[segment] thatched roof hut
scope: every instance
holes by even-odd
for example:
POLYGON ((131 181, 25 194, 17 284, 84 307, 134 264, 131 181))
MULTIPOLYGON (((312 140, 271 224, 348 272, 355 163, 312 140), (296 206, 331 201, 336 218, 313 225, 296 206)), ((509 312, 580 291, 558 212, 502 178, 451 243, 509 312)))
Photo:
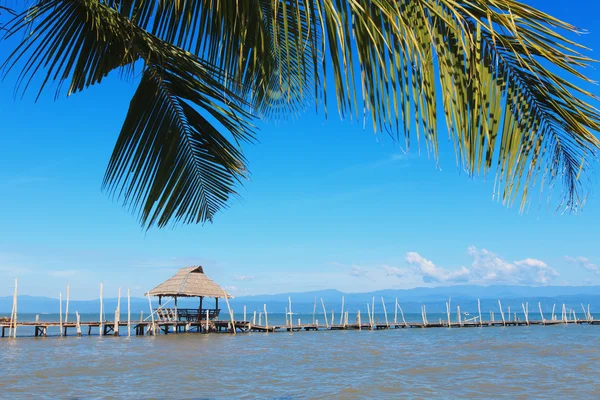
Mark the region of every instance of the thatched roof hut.
POLYGON ((203 318, 210 319, 218 318, 220 311, 218 302, 220 298, 234 298, 212 280, 205 275, 202 266, 193 266, 189 267, 181 268, 176 274, 147 293, 147 295, 154 296, 158 296, 159 302, 159 307, 155 310, 159 318, 166 315, 170 319, 175 314, 179 320, 194 321, 198 321, 203 318), (182 309, 177 307, 177 299, 180 297, 195 297, 199 298, 199 305, 197 309, 182 309), (170 297, 174 299, 175 309, 170 311, 162 305, 162 297, 170 297), (215 308, 203 309, 203 301, 204 297, 215 298, 215 308))
POLYGON ((227 297, 232 298, 225 290, 204 274, 202 266, 194 266, 182 268, 173 276, 153 289, 148 293, 152 296, 167 297, 200 297, 223 298, 227 297))

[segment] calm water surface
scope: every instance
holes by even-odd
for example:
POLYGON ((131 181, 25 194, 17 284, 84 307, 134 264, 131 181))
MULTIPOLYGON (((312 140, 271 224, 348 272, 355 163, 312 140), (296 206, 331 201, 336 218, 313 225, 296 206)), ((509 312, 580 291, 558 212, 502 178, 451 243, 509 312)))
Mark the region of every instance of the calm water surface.
POLYGON ((0 398, 67 398, 220 398, 393 398, 472 397, 499 398, 596 398, 600 392, 600 326, 569 326, 450 329, 403 329, 384 331, 350 331, 203 335, 193 333, 152 337, 21 338, 0 340, 0 398))

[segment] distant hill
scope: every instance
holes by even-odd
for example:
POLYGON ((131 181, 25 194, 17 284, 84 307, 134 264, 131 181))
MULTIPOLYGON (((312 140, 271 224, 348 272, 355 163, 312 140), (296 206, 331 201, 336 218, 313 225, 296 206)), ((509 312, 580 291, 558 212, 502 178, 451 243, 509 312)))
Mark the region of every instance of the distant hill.
MULTIPOLYGON (((270 312, 284 312, 288 304, 288 297, 292 298, 294 312, 312 312, 316 298, 318 312, 322 311, 321 298, 328 310, 341 308, 341 300, 344 295, 345 309, 352 311, 359 309, 366 311, 366 303, 370 304, 375 296, 376 309, 381 309, 381 297, 383 297, 389 311, 393 310, 393 304, 396 297, 405 312, 420 312, 421 305, 426 304, 428 312, 445 312, 445 303, 451 296, 453 308, 459 304, 464 311, 477 310, 477 299, 481 300, 482 310, 498 310, 497 299, 501 300, 504 308, 511 307, 515 311, 520 310, 522 302, 530 302, 530 311, 536 309, 539 301, 545 310, 551 309, 553 304, 557 304, 557 310, 563 303, 579 312, 581 308, 580 303, 591 305, 592 311, 600 309, 600 286, 547 286, 539 287, 500 285, 486 286, 460 285, 443 287, 396 290, 391 289, 365 293, 343 293, 337 290, 331 290, 265 295, 243 296, 229 301, 237 315, 246 304, 248 312, 262 310, 265 303, 270 312)), ((27 296, 19 296, 18 309, 20 313, 57 313, 59 309, 59 300, 55 298, 27 296)), ((99 300, 71 300, 69 306, 70 312, 95 313, 99 312, 99 300)), ((148 300, 144 298, 131 298, 131 311, 137 316, 141 311, 148 312, 148 300)), ((0 297, 0 314, 9 314, 12 307, 12 296, 0 297)), ((117 307, 117 298, 104 299, 104 306, 107 314, 112 313, 117 307)), ((198 306, 197 299, 179 299, 179 308, 194 308, 198 306)), ((126 310, 126 298, 123 297, 121 309, 126 310)), ((220 309, 227 309, 223 299, 220 303, 220 309)), ((212 306, 212 302, 205 300, 206 306, 212 306)))

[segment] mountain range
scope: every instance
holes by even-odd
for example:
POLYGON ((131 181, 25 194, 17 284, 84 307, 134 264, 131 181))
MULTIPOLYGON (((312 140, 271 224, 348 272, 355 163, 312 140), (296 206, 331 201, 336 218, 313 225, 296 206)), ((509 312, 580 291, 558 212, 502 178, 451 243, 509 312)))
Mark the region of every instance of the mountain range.
MULTIPOLYGON (((540 302, 543 309, 551 309, 554 303, 559 310, 563 303, 579 312, 581 305, 591 304, 592 313, 595 306, 600 307, 600 286, 541 286, 537 287, 509 285, 477 286, 473 284, 430 288, 418 288, 397 290, 391 289, 365 293, 344 293, 337 290, 328 290, 264 295, 242 296, 229 301, 232 309, 237 313, 242 311, 244 304, 248 311, 262 310, 266 303, 269 312, 284 312, 288 304, 288 298, 292 299, 294 313, 312 312, 316 301, 317 313, 322 311, 321 298, 328 310, 341 308, 342 297, 344 297, 345 309, 351 311, 359 309, 366 312, 366 305, 375 300, 376 309, 382 309, 381 297, 385 300, 388 311, 392 311, 396 297, 406 313, 420 312, 421 305, 426 305, 428 312, 446 312, 445 303, 450 297, 452 306, 460 305, 462 310, 476 310, 480 298, 482 310, 498 310, 498 300, 502 301, 503 307, 511 307, 515 310, 520 310, 521 303, 530 302, 530 309, 537 309, 536 303, 540 302)), ((18 301, 18 313, 57 313, 59 309, 59 300, 55 298, 20 295, 18 301)), ((77 311, 81 313, 97 313, 99 309, 99 300, 70 300, 69 308, 71 313, 77 311)), ((149 307, 147 298, 131 297, 131 313, 148 312, 149 307)), ((0 297, 0 314, 10 314, 12 306, 13 296, 0 297)), ((178 306, 182 308, 198 308, 198 299, 179 299, 178 306)), ((117 298, 108 298, 103 300, 106 313, 116 310, 117 298)), ((121 309, 126 311, 127 299, 121 298, 121 309)), ((219 305, 221 309, 226 309, 225 301, 221 300, 219 305)), ((213 302, 205 300, 205 307, 212 307, 213 302)))

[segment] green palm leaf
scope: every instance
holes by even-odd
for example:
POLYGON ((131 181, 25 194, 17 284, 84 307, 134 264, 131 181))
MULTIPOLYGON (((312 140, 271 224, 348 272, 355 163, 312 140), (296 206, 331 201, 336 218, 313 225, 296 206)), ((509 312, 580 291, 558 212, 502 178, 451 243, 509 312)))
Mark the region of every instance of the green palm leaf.
POLYGON ((231 144, 219 131, 229 131, 234 141, 249 140, 251 115, 279 118, 304 109, 310 102, 321 104, 327 114, 331 89, 341 117, 353 115, 371 121, 374 130, 386 132, 409 148, 415 140, 437 159, 441 119, 455 147, 457 164, 473 175, 496 169, 495 196, 510 205, 519 197, 524 208, 535 184, 546 185, 562 178, 564 196, 562 204, 576 210, 585 200, 585 173, 600 147, 595 134, 600 128, 600 112, 588 102, 597 98, 572 81, 590 82, 581 71, 595 61, 584 54, 586 50, 563 35, 578 29, 516 0, 203 0, 193 1, 131 0, 125 1, 43 0, 8 26, 10 35, 27 29, 31 32, 5 63, 5 69, 20 68, 19 83, 25 89, 36 75, 43 75, 42 90, 50 81, 69 82, 69 94, 96 83, 113 70, 125 71, 128 77, 143 59, 143 76, 132 102, 104 182, 111 191, 121 194, 128 205, 140 212, 142 224, 163 226, 171 222, 201 222, 211 219, 233 193, 235 184, 245 173, 245 161, 238 147, 231 144))

